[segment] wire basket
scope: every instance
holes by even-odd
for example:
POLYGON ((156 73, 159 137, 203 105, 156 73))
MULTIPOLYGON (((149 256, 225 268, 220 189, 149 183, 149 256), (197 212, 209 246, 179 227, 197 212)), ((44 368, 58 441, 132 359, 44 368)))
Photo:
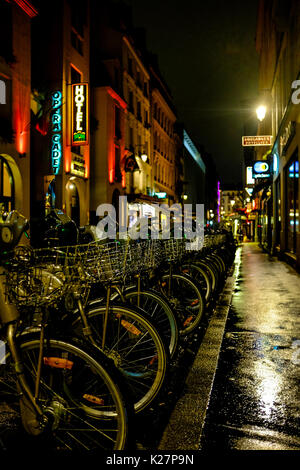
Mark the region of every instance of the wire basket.
POLYGON ((147 240, 141 240, 131 245, 131 249, 132 253, 131 257, 132 265, 129 270, 131 274, 140 273, 144 271, 148 271, 156 267, 160 264, 162 255, 161 244, 160 240, 152 239, 147 240))
POLYGON ((174 261, 178 261, 182 258, 185 253, 185 240, 183 239, 170 239, 166 240, 162 240, 162 248, 164 255, 165 260, 169 262, 174 261))
POLYGON ((82 267, 88 278, 92 282, 97 282, 106 283, 123 279, 126 273, 130 270, 130 266, 133 266, 132 253, 129 241, 120 242, 119 240, 114 242, 101 243, 95 242, 81 246, 82 255, 81 264, 82 262, 82 267))
POLYGON ((63 271, 56 266, 37 264, 35 262, 35 250, 27 249, 27 253, 23 248, 22 257, 19 250, 12 252, 10 258, 6 260, 5 266, 6 274, 6 294, 10 301, 16 304, 20 307, 22 306, 35 308, 39 306, 54 304, 63 295, 65 288, 65 277, 63 271))

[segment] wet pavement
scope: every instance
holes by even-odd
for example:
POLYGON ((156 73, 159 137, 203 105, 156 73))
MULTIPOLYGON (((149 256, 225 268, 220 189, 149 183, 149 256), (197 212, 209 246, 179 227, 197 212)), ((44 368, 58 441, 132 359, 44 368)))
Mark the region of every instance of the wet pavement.
POLYGON ((243 244, 240 264, 230 310, 228 316, 218 365, 201 439, 200 449, 207 452, 214 449, 225 450, 300 450, 300 276, 288 265, 262 252, 255 243, 243 244))

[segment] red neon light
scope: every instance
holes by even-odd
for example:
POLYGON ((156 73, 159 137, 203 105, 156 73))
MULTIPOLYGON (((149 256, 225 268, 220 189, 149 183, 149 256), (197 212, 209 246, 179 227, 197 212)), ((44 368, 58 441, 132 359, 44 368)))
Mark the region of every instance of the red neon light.
POLYGON ((71 168, 71 147, 67 147, 63 150, 65 150, 65 169, 66 173, 69 173, 71 168))
POLYGON ((12 0, 31 18, 32 18, 38 15, 38 12, 28 0, 12 0))
POLYGON ((126 186, 126 175, 125 170, 122 170, 122 187, 125 188, 126 186))
POLYGON ((89 152, 86 152, 85 159, 85 178, 89 178, 90 174, 90 165, 89 152))
POLYGON ((21 154, 26 153, 27 147, 28 136, 28 132, 25 131, 25 126, 26 126, 25 122, 26 116, 21 114, 20 109, 19 107, 16 111, 14 120, 15 124, 15 129, 16 135, 15 139, 16 147, 17 151, 21 154))
POLYGON ((119 105, 125 110, 126 110, 127 106, 126 102, 111 88, 110 87, 106 87, 106 89, 109 95, 118 102, 119 105))
POLYGON ((112 140, 112 138, 109 146, 108 157, 108 173, 109 183, 113 183, 115 178, 115 146, 112 140))

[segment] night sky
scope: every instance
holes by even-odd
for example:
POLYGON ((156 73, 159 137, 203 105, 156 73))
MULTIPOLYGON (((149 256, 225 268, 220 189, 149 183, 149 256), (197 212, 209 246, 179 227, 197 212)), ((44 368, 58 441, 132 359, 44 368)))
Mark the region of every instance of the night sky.
POLYGON ((125 0, 132 8, 134 26, 146 28, 147 49, 158 55, 160 70, 171 90, 180 121, 184 122, 187 131, 194 140, 204 145, 206 150, 212 154, 223 184, 242 182, 242 152, 241 139, 245 120, 251 119, 252 101, 254 114, 258 96, 258 59, 255 47, 255 38, 258 0, 219 0, 215 1, 191 0, 125 0), (248 111, 242 110, 242 103, 249 100, 248 111))

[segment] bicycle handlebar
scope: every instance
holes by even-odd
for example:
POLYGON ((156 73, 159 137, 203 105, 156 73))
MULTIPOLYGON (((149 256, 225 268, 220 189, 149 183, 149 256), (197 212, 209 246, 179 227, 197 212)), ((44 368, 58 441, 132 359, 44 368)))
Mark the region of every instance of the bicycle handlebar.
POLYGON ((29 227, 29 221, 22 215, 17 211, 15 210, 8 213, 7 217, 0 216, 0 256, 2 251, 12 250, 19 242, 22 235, 29 227))

